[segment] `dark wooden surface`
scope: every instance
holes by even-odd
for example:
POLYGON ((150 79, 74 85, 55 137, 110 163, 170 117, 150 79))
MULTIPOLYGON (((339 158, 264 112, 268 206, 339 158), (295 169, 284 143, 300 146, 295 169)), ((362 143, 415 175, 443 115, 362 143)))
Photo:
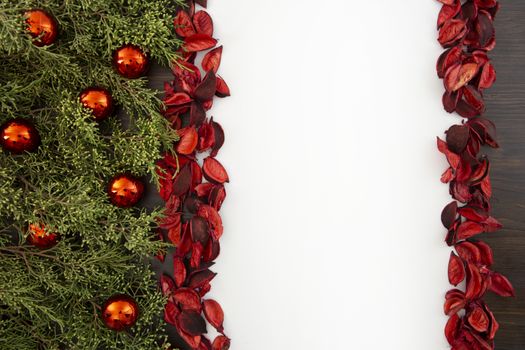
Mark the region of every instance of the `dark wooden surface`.
POLYGON ((501 149, 488 152, 492 161, 492 177, 494 189, 493 213, 506 227, 498 233, 488 234, 483 237, 493 247, 496 261, 495 269, 508 276, 516 287, 517 297, 512 299, 504 299, 493 295, 488 298, 489 306, 495 313, 501 327, 496 339, 496 350, 525 350, 525 0, 502 0, 502 9, 496 20, 497 38, 497 47, 492 55, 497 71, 497 84, 486 93, 487 109, 487 116, 497 124, 501 149))
MULTIPOLYGON (((486 93, 487 111, 486 115, 497 124, 501 149, 487 152, 492 160, 492 177, 494 189, 494 214, 506 227, 498 233, 488 234, 483 237, 493 247, 496 261, 495 269, 509 277, 515 286, 517 293, 517 298, 506 299, 490 295, 488 299, 489 306, 495 313, 501 327, 496 340, 496 350, 525 350, 525 0, 502 0, 502 9, 496 21, 497 35, 497 47, 492 55, 497 71, 497 84, 486 93)), ((162 82, 170 79, 171 73, 154 66, 150 74, 152 88, 162 89, 162 82)), ((152 196, 147 199, 146 206, 153 206, 160 203, 158 198, 152 196)))

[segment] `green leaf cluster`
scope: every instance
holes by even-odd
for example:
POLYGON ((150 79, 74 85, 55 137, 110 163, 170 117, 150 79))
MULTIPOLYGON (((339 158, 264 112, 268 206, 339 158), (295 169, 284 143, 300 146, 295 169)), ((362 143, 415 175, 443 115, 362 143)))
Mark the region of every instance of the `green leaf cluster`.
POLYGON ((149 88, 147 78, 129 80, 118 75, 112 67, 112 52, 126 43, 138 45, 158 64, 169 68, 180 45, 173 28, 173 16, 184 0, 0 0, 0 123, 18 117, 32 119, 43 141, 36 152, 16 156, 0 149, 0 350, 63 349, 95 350, 104 349, 146 350, 167 348, 159 313, 164 302, 147 258, 167 247, 155 238, 155 218, 161 214, 156 210, 116 208, 107 200, 106 184, 114 174, 128 172, 158 184, 155 163, 161 153, 170 149, 177 136, 159 112, 161 105, 157 92, 149 88), (118 293, 130 295, 139 302, 141 312, 138 323, 129 331, 114 332, 106 328, 100 318, 100 309, 106 298, 118 293), (59 22, 60 32, 58 41, 47 47, 36 47, 25 29, 23 11, 40 7, 53 14, 59 22), (101 86, 110 90, 120 114, 98 124, 78 100, 79 91, 91 86, 101 86), (46 229, 61 234, 60 242, 50 250, 40 250, 25 243, 30 223, 45 225, 46 229))

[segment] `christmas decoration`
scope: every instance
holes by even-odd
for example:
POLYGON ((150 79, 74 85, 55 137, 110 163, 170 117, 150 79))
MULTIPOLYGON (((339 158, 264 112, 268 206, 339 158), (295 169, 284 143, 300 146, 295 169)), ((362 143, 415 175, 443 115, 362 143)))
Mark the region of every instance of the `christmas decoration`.
POLYGON ((116 50, 113 55, 113 65, 118 73, 123 76, 130 79, 134 79, 145 75, 149 67, 149 59, 148 57, 141 48, 135 45, 127 44, 116 50))
POLYGON ((30 224, 29 227, 29 235, 27 239, 28 243, 38 248, 43 249, 48 249, 56 245, 59 239, 59 235, 55 233, 46 231, 44 225, 30 224))
POLYGON ((111 95, 108 90, 98 87, 89 87, 82 91, 79 96, 80 102, 87 108, 91 110, 93 115, 98 122, 110 116, 113 111, 113 100, 111 95))
POLYGON ((451 127, 446 132, 446 140, 437 139, 438 150, 444 154, 450 166, 442 175, 441 181, 448 184, 454 200, 444 208, 441 215, 442 223, 448 231, 446 238, 447 244, 455 248, 455 252, 451 252, 448 268, 448 280, 454 287, 464 282, 464 290, 455 288, 446 293, 444 308, 445 314, 450 317, 445 328, 445 335, 453 349, 494 349, 494 339, 499 325, 483 298, 489 290, 501 296, 514 296, 514 290, 508 279, 499 273, 492 271, 493 253, 489 245, 474 238, 484 232, 495 232, 503 226, 490 214, 492 193, 488 158, 480 154, 481 146, 498 147, 495 125, 483 116, 485 109, 483 91, 492 86, 495 80, 495 71, 487 53, 495 47, 494 19, 500 7, 499 1, 455 0, 439 1, 444 4, 438 18, 439 42, 446 49, 437 62, 438 77, 443 79, 446 91, 443 97, 444 108, 448 113, 456 112, 463 118, 462 123, 451 127))
MULTIPOLYGON (((169 265, 160 278, 161 289, 168 301, 165 307, 164 320, 173 326, 190 349, 227 350, 230 346, 230 339, 224 335, 223 323, 224 317, 223 309, 217 301, 205 298, 211 287, 210 281, 217 275, 209 269, 211 263, 218 257, 220 250, 220 239, 223 233, 222 221, 219 212, 226 195, 224 184, 229 182, 227 171, 216 158, 224 142, 224 131, 218 122, 206 118, 206 110, 211 109, 214 96, 223 97, 230 95, 226 83, 216 75, 220 66, 223 48, 219 47, 207 52, 202 59, 202 72, 194 63, 196 54, 183 56, 173 67, 174 81, 165 85, 165 103, 167 107, 164 113, 181 138, 174 146, 175 156, 169 152, 158 162, 160 179, 160 195, 166 202, 165 214, 159 224, 165 238, 177 247, 172 259, 164 259, 163 255, 158 256, 159 261, 169 265), (206 337, 206 321, 221 334, 212 341, 206 337), (205 152, 210 153, 203 158, 197 155, 205 152)), ((210 16, 202 10, 193 14, 191 2, 188 10, 179 10, 174 22, 176 33, 184 40, 183 53, 198 52, 214 47, 218 41, 213 38, 213 23, 210 16)))
POLYGON ((2 130, 0 143, 0 350, 65 349, 94 349, 163 350, 168 349, 166 327, 157 319, 166 304, 148 261, 160 251, 167 251, 166 243, 160 242, 155 231, 159 208, 126 210, 115 207, 108 199, 107 182, 120 171, 126 171, 141 179, 151 179, 151 187, 160 180, 154 169, 156 162, 179 138, 161 112, 161 103, 156 90, 150 88, 146 79, 131 81, 116 74, 111 57, 113 49, 122 46, 123 42, 138 43, 143 51, 151 54, 160 69, 169 70, 181 47, 173 26, 173 19, 178 9, 185 5, 182 0, 158 0, 123 2, 96 0, 68 1, 0 1, 2 61, 0 68, 2 83, 0 123, 2 130), (140 309, 140 315, 129 332, 116 333, 103 325, 100 311, 108 296, 117 292, 134 298, 140 309), (87 87, 105 87, 125 113, 98 125, 89 119, 89 112, 80 101, 80 92, 87 87), (31 9, 30 3, 39 3, 60 22, 60 31, 51 46, 38 47, 31 43, 48 37, 46 33, 34 38, 29 35, 26 12, 31 9), (15 155, 19 145, 37 143, 38 134, 42 139, 35 154, 15 155), (19 116, 34 122, 38 132, 28 122, 18 121, 15 129, 7 126, 19 116))
POLYGON ((40 137, 39 133, 30 120, 20 118, 16 118, 6 122, 0 126, 0 145, 2 148, 15 154, 20 154, 24 152, 30 152, 36 150, 40 143, 40 137))
POLYGON ((107 191, 111 202, 118 207, 126 208, 131 207, 138 203, 142 196, 144 191, 144 184, 137 178, 129 174, 120 174, 113 177, 109 182, 107 191))
POLYGON ((27 29, 32 37, 37 38, 32 42, 37 46, 45 46, 53 44, 56 40, 58 35, 58 24, 55 18, 49 13, 41 9, 32 9, 24 13, 25 20, 27 25, 27 29))
POLYGON ((110 330, 119 331, 132 327, 136 322, 139 315, 139 309, 138 305, 134 299, 126 295, 118 294, 109 298, 102 307, 101 316, 104 323, 110 330))

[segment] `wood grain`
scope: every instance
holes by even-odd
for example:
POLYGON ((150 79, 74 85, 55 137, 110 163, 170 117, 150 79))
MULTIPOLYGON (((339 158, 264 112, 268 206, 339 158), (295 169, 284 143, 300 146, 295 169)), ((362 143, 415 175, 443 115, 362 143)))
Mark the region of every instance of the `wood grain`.
POLYGON ((502 2, 502 9, 496 20, 497 38, 497 47, 492 55, 497 72, 497 84, 486 93, 487 109, 487 116, 495 122, 497 126, 501 149, 487 152, 492 160, 492 177, 494 189, 493 209, 494 216, 501 220, 505 228, 498 233, 488 234, 483 237, 494 249, 496 264, 494 268, 510 278, 517 291, 517 298, 506 299, 490 295, 488 299, 489 306, 495 313, 501 327, 496 339, 496 350, 525 350, 525 142, 525 20, 525 2, 521 0, 508 0, 502 2))

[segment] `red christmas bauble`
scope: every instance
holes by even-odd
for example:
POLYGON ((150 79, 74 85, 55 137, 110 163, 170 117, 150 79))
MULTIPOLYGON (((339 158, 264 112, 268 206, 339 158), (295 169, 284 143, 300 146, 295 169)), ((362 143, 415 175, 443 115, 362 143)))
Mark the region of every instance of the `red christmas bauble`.
POLYGON ((149 58, 140 47, 131 44, 127 44, 116 50, 113 55, 113 63, 116 70, 119 74, 127 78, 133 79, 145 75, 149 67, 149 58))
POLYGON ((27 239, 28 243, 38 248, 43 249, 48 249, 56 245, 60 236, 56 233, 48 233, 42 225, 30 224, 29 227, 29 235, 27 239))
POLYGON ((26 151, 30 152, 36 150, 40 143, 40 136, 37 130, 31 121, 21 118, 16 118, 6 122, 0 126, 0 146, 6 150, 16 154, 20 154, 26 151))
POLYGON ((32 36, 36 39, 32 42, 37 46, 44 46, 52 44, 56 41, 58 34, 58 23, 54 17, 49 13, 41 9, 33 9, 25 12, 24 15, 27 26, 27 29, 32 36))
POLYGON ((139 315, 139 309, 138 305, 134 299, 124 294, 118 294, 109 298, 104 304, 102 308, 102 319, 105 325, 110 329, 117 331, 121 331, 133 326, 136 322, 139 315))
POLYGON ((119 174, 112 178, 109 183, 107 191, 111 202, 118 207, 127 208, 132 206, 138 203, 142 196, 144 191, 144 184, 137 178, 129 174, 119 174))
POLYGON ((112 97, 108 90, 100 87, 90 87, 85 89, 80 93, 79 97, 80 101, 86 108, 90 109, 93 115, 97 121, 103 120, 112 114, 114 106, 112 97))

